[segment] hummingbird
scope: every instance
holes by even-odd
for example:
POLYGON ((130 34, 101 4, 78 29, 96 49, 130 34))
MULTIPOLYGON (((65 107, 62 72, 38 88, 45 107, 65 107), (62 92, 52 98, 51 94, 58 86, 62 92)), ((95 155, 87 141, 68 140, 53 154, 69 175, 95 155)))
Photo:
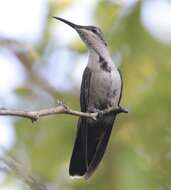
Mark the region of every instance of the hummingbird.
POLYGON ((76 30, 80 37, 87 47, 89 51, 89 56, 88 63, 83 73, 80 94, 80 106, 82 112, 98 112, 99 116, 96 121, 88 118, 80 117, 78 121, 76 137, 70 162, 69 171, 70 176, 75 177, 85 177, 86 180, 92 175, 101 161, 107 146, 113 126, 115 119, 117 114, 121 112, 127 112, 120 105, 122 94, 122 88, 123 84, 120 72, 115 65, 110 54, 106 41, 104 40, 104 36, 100 28, 95 26, 84 26, 75 24, 69 21, 59 17, 52 17, 68 25, 76 30), (112 112, 108 114, 104 115, 100 114, 102 109, 103 110, 108 108, 111 107, 118 109, 118 112, 112 112))

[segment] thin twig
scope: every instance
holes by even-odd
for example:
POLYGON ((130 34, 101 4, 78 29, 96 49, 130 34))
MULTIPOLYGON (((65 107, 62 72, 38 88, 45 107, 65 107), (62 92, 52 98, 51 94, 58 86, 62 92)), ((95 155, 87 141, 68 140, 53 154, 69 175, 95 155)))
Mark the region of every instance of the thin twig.
MULTIPOLYGON (((37 121, 39 118, 51 115, 64 114, 72 115, 76 116, 89 118, 95 120, 96 120, 99 114, 98 110, 97 112, 90 113, 86 112, 82 112, 70 109, 69 107, 62 103, 60 103, 55 107, 47 109, 43 109, 35 111, 27 111, 8 109, 4 108, 0 108, 0 116, 14 116, 21 117, 25 118, 30 119, 33 121, 31 122, 37 121)), ((123 113, 127 113, 129 112, 125 109, 120 107, 116 109, 115 107, 115 109, 111 107, 111 108, 106 109, 104 110, 100 110, 100 114, 103 115, 113 112, 118 113, 125 112, 123 113)))

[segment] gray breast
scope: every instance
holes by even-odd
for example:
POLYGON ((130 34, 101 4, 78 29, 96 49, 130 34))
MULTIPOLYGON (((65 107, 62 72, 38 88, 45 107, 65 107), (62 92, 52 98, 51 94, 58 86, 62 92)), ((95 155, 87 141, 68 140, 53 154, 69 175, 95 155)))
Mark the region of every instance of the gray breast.
POLYGON ((110 106, 117 107, 118 105, 120 95, 121 91, 121 80, 120 75, 117 70, 113 71, 113 69, 110 73, 103 70, 97 72, 93 70, 90 83, 89 100, 89 106, 92 107, 92 106, 97 108, 100 109, 104 109, 110 106))
POLYGON ((91 110, 91 107, 99 109, 104 109, 110 106, 117 107, 119 102, 121 92, 122 84, 120 75, 109 54, 107 49, 103 49, 102 53, 100 54, 104 56, 103 57, 98 54, 93 50, 90 51, 88 66, 88 67, 91 71, 91 77, 89 93, 89 102, 88 106, 91 110))

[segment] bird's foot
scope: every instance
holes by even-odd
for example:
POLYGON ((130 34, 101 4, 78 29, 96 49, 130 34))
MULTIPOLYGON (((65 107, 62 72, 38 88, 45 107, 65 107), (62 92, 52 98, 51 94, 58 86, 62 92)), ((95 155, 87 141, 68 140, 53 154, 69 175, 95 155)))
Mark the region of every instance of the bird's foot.
POLYGON ((101 118, 104 114, 104 112, 103 111, 96 108, 91 108, 93 109, 89 109, 88 112, 93 113, 97 113, 97 117, 96 115, 97 119, 101 118))
POLYGON ((104 114, 104 112, 102 110, 96 109, 97 115, 98 113, 97 117, 98 119, 102 117, 104 114))

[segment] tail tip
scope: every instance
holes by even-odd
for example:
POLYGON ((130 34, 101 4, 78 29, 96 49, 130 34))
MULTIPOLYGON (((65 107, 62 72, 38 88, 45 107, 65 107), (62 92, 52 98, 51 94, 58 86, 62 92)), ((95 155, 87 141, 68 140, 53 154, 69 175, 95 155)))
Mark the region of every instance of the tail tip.
POLYGON ((80 179, 84 176, 76 175, 70 175, 70 178, 74 180, 75 179, 80 179))

